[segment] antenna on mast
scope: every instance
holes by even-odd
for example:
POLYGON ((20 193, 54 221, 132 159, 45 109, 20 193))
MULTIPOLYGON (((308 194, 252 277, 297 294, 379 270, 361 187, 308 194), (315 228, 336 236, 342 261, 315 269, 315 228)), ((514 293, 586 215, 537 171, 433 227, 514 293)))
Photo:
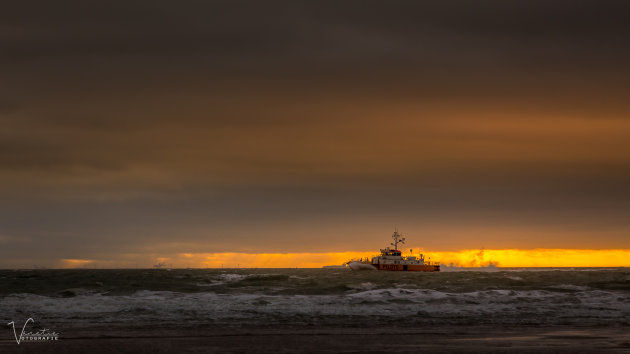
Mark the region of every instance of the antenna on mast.
POLYGON ((394 240, 394 242, 390 244, 395 247, 394 248, 396 251, 398 243, 404 244, 405 243, 405 239, 402 234, 398 232, 397 228, 395 228, 395 231, 392 237, 394 240))

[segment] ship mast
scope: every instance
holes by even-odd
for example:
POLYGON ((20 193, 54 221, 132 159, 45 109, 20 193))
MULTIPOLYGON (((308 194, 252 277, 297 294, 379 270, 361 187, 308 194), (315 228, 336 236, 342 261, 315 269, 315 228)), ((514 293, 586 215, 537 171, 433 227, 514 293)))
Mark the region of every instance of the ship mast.
POLYGON ((397 247, 398 243, 404 244, 405 243, 405 239, 402 234, 398 232, 397 228, 396 227, 394 234, 393 232, 392 238, 394 239, 394 243, 391 243, 392 246, 394 246, 394 249, 397 250, 397 247))

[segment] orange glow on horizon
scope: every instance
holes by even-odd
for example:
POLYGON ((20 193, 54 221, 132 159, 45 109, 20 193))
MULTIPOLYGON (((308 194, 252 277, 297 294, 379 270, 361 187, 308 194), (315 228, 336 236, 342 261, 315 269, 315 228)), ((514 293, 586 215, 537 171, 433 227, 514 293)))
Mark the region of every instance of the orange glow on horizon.
MULTIPOLYGON (((239 253, 235 252, 215 253, 180 253, 169 255, 122 255, 120 260, 72 259, 61 259, 53 266, 57 268, 125 268, 150 267, 161 262, 165 267, 182 268, 318 268, 327 265, 340 265, 354 258, 371 258, 377 254, 373 252, 349 252, 309 253, 239 253)), ((456 251, 418 251, 413 254, 424 253, 427 260, 440 262, 443 266, 478 267, 493 265, 500 267, 630 267, 630 249, 606 249, 600 250, 578 249, 514 249, 492 250, 469 249, 456 251)), ((409 255, 408 251, 403 253, 404 257, 409 255)))
POLYGON ((59 268, 76 268, 89 267, 93 262, 94 264, 94 260, 82 259, 61 259, 59 263, 59 268))
MULTIPOLYGON (((630 267, 630 249, 617 249, 595 250, 573 249, 506 249, 504 250, 466 250, 443 252, 422 251, 426 259, 439 262, 443 265, 450 265, 464 267, 472 267, 487 266, 491 264, 501 267, 630 267)), ((327 265, 340 265, 354 258, 367 258, 377 255, 373 252, 342 252, 320 253, 229 253, 182 253, 169 257, 160 257, 160 260, 177 267, 214 268, 317 268, 327 265)))

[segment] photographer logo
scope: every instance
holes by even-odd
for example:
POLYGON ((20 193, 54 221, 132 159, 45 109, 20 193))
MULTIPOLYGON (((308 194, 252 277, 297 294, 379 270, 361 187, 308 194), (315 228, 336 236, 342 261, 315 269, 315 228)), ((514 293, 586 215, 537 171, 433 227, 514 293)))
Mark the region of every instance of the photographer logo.
POLYGON ((12 327, 14 334, 15 339, 18 345, 23 342, 28 341, 57 341, 59 337, 58 333, 45 328, 35 331, 27 331, 27 326, 30 323, 34 324, 35 322, 32 318, 28 318, 22 327, 18 336, 18 332, 16 329, 16 325, 14 321, 9 322, 7 325, 12 327))

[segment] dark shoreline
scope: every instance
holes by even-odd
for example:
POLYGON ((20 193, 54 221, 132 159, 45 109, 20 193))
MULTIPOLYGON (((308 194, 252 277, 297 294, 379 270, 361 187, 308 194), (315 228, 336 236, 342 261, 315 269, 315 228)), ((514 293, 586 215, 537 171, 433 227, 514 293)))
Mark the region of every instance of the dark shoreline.
POLYGON ((168 328, 164 327, 144 328, 133 327, 108 330, 101 328, 68 329, 62 332, 57 342, 24 342, 18 346, 14 340, 0 340, 0 352, 5 353, 229 353, 383 353, 409 353, 427 351, 434 351, 442 353, 518 352, 559 353, 625 352, 630 351, 630 326, 600 327, 557 326, 550 327, 522 326, 505 327, 497 326, 444 326, 405 328, 376 328, 371 326, 364 328, 315 327, 283 328, 168 328))

